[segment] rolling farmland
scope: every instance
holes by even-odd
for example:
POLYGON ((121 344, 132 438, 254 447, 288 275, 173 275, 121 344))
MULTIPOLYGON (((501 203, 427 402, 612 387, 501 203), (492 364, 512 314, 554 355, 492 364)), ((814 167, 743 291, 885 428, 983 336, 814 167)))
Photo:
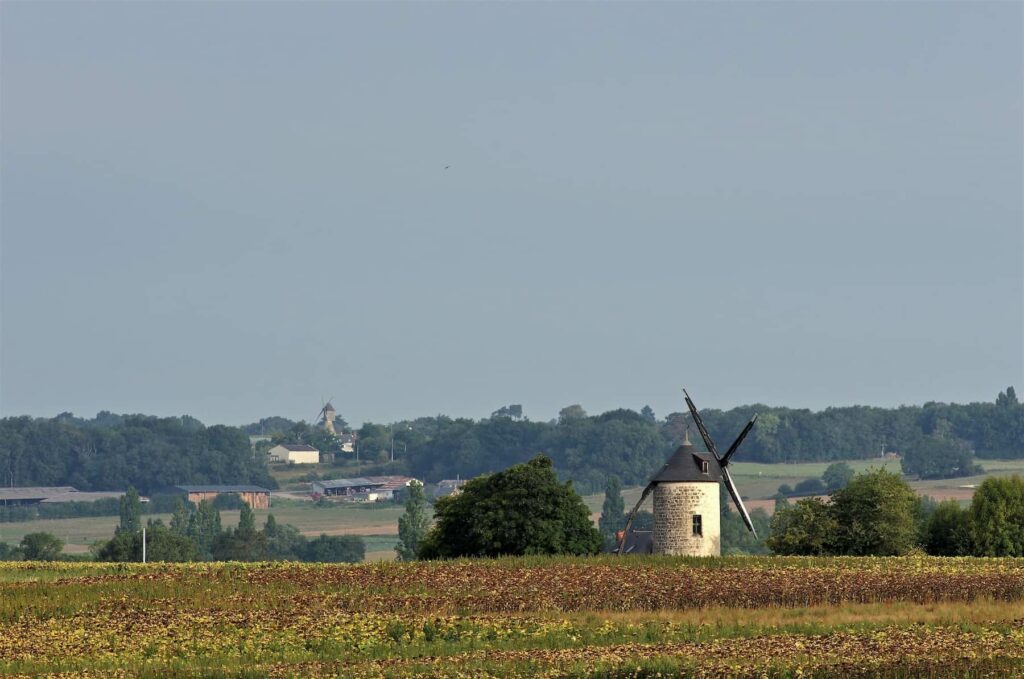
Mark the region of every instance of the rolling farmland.
POLYGON ((882 676, 1004 676, 1024 672, 1024 562, 1018 559, 864 558, 815 559, 735 557, 705 559, 600 557, 588 559, 538 558, 349 566, 281 564, 48 564, 17 562, 0 565, 0 675, 31 676, 55 672, 65 676, 448 676, 697 676, 701 677, 882 676))

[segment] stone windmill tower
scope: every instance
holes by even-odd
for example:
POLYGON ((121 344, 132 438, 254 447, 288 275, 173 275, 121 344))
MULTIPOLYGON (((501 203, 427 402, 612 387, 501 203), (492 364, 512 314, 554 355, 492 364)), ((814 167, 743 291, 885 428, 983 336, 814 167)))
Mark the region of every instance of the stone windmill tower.
POLYGON ((683 390, 692 417, 709 452, 698 452, 689 440, 688 431, 683 443, 674 453, 662 469, 650 480, 637 504, 629 515, 620 539, 618 554, 628 553, 626 542, 634 535, 630 531, 633 520, 647 496, 653 492, 654 529, 652 539, 644 548, 635 551, 668 555, 715 556, 721 554, 720 503, 720 484, 725 485, 749 530, 756 536, 756 532, 728 471, 727 467, 736 450, 752 428, 758 416, 754 416, 724 455, 720 455, 689 395, 683 390))
POLYGON ((334 425, 334 420, 336 416, 336 411, 332 404, 328 401, 321 410, 319 414, 321 416, 324 429, 333 435, 336 435, 336 431, 334 425))

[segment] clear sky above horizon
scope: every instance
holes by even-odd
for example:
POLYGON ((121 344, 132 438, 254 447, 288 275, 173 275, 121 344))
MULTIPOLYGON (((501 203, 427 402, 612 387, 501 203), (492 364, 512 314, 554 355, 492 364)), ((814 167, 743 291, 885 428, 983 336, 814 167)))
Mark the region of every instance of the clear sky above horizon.
POLYGON ((5 2, 0 7, 0 415, 114 412, 193 415, 206 422, 244 423, 270 415, 309 419, 327 397, 351 423, 443 414, 482 417, 506 403, 521 403, 531 419, 547 420, 577 402, 591 412, 650 404, 660 416, 684 408, 679 389, 686 385, 702 408, 756 402, 797 407, 991 400, 1008 385, 1024 388, 1023 5, 1019 3, 55 3, 5 2))

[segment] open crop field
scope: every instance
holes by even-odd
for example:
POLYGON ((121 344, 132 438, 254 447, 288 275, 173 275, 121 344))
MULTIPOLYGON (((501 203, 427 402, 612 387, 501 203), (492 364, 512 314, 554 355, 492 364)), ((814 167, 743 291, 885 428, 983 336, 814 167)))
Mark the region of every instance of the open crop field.
POLYGON ((281 564, 50 564, 19 562, 0 564, 0 676, 312 676, 383 677, 583 676, 806 677, 862 676, 997 677, 1024 675, 1024 559, 852 558, 818 559, 736 557, 710 559, 601 557, 589 559, 540 558, 349 566, 281 564))

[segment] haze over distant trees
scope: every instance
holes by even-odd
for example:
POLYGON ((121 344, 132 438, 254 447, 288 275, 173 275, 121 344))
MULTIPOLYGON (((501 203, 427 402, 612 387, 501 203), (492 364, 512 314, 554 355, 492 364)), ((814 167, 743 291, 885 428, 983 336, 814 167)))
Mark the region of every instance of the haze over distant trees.
POLYGON ((51 419, 18 417, 0 419, 0 486, 72 486, 80 490, 123 490, 132 485, 144 494, 161 487, 180 484, 252 483, 277 488, 267 471, 265 457, 254 455, 247 436, 240 428, 221 425, 207 426, 188 416, 163 418, 140 415, 118 415, 102 412, 89 421, 65 413, 51 419))
MULTIPOLYGON (((624 486, 643 484, 683 439, 690 415, 676 412, 659 421, 647 407, 645 414, 622 408, 591 417, 575 403, 561 410, 558 419, 543 423, 500 416, 475 421, 437 416, 395 423, 390 426, 365 424, 360 432, 366 432, 375 446, 386 450, 394 439, 401 469, 428 481, 493 472, 542 453, 550 457, 561 478, 573 479, 580 491, 600 492, 610 475, 618 476, 624 486)), ((884 451, 906 454, 937 441, 959 452, 924 471, 924 475, 963 476, 974 472, 974 455, 995 458, 1024 458, 1024 409, 1012 387, 999 394, 995 402, 962 405, 937 403, 888 409, 862 406, 827 409, 819 412, 757 405, 744 406, 725 411, 712 409, 701 411, 705 422, 714 436, 731 441, 755 412, 761 417, 737 459, 742 462, 801 462, 875 458, 884 451)), ((840 483, 842 479, 832 478, 824 483, 840 483)))
MULTIPOLYGON (((255 483, 275 488, 266 468, 265 456, 252 452, 245 432, 263 433, 277 440, 300 441, 330 451, 324 429, 278 417, 269 417, 244 427, 207 426, 192 417, 162 418, 102 412, 90 421, 65 413, 50 419, 15 417, 0 419, 0 485, 71 485, 81 490, 123 489, 132 484, 144 494, 155 487, 184 483, 255 483)), ((643 484, 681 441, 690 422, 689 414, 673 413, 659 420, 648 406, 639 412, 622 408, 593 416, 574 403, 549 422, 534 422, 516 406, 504 406, 488 418, 477 420, 440 415, 386 424, 366 422, 357 431, 360 460, 387 464, 393 452, 396 461, 389 470, 429 481, 495 472, 545 453, 562 479, 572 479, 581 492, 600 492, 613 474, 626 486, 643 484)), ((991 402, 960 405, 937 403, 886 409, 864 406, 830 408, 820 411, 751 405, 726 410, 702 410, 704 421, 716 439, 731 441, 755 412, 761 415, 738 458, 739 462, 799 462, 873 458, 885 451, 903 454, 907 473, 927 478, 973 474, 975 455, 992 458, 1024 458, 1024 407, 1011 386, 991 402)))

